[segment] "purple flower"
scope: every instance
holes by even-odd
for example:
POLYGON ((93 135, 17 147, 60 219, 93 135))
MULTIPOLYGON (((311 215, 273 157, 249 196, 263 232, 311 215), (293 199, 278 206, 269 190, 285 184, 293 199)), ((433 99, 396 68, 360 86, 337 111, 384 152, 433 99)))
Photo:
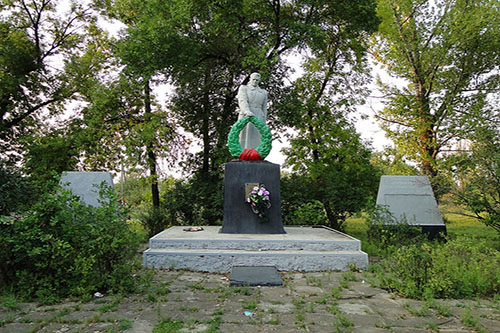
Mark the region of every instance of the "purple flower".
POLYGON ((269 201, 270 200, 269 196, 266 195, 265 198, 265 200, 269 201))
POLYGON ((253 201, 251 204, 252 206, 256 206, 256 205, 253 201))

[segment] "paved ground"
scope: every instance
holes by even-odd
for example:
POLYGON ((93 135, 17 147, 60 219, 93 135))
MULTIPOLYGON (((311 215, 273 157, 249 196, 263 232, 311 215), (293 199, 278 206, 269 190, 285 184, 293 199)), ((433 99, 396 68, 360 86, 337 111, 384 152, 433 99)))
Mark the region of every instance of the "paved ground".
POLYGON ((365 274, 348 272, 298 273, 283 273, 284 287, 229 287, 228 277, 223 275, 173 271, 157 271, 149 290, 140 295, 131 295, 126 297, 106 296, 86 302, 71 301, 49 306, 39 306, 35 303, 7 304, 0 308, 0 332, 152 332, 156 326, 159 332, 173 332, 177 330, 184 332, 214 331, 229 332, 430 332, 500 332, 500 300, 435 300, 426 302, 404 299, 377 288, 370 287, 365 274))

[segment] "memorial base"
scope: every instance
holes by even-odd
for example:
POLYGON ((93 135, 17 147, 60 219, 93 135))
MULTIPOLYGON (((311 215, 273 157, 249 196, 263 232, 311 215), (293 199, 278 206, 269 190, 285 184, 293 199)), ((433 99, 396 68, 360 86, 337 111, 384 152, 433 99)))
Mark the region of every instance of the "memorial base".
POLYGON ((305 272, 316 271, 338 270, 345 271, 353 267, 364 269, 368 267, 368 255, 361 251, 361 242, 352 237, 332 229, 324 227, 285 227, 286 233, 280 234, 224 234, 219 232, 220 226, 204 226, 202 231, 196 232, 187 232, 182 230, 186 227, 175 226, 168 229, 151 238, 149 244, 149 249, 144 252, 143 265, 148 268, 167 269, 183 269, 206 272, 219 273, 228 273, 236 266, 273 266, 279 271, 301 271, 305 272))
POLYGON ((234 161, 225 164, 224 189, 224 218, 221 233, 244 234, 281 234, 285 233, 283 226, 280 205, 280 165, 262 161, 234 161), (253 212, 249 204, 246 200, 246 187, 250 184, 264 184, 266 188, 270 193, 271 206, 268 211, 269 220, 265 223, 253 212))

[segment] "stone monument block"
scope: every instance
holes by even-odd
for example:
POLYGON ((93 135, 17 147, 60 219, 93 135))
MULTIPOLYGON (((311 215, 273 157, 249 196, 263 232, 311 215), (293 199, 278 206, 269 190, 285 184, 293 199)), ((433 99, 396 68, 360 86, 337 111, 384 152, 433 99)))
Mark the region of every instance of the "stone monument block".
POLYGON ((282 234, 286 233, 283 227, 280 205, 280 166, 266 161, 234 161, 225 164, 224 191, 224 218, 221 233, 263 234, 282 234), (249 184, 258 184, 264 184, 266 188, 270 193, 271 206, 269 209, 269 222, 262 222, 257 215, 253 213, 250 206, 245 200, 246 190, 249 184))
POLYGON ((100 207, 99 198, 99 191, 102 182, 107 186, 113 187, 113 180, 110 172, 79 172, 69 171, 67 172, 63 172, 60 183, 64 188, 68 188, 72 190, 72 193, 80 197, 85 204, 96 207, 100 207))
POLYGON ((428 176, 401 176, 385 175, 381 177, 376 203, 387 207, 391 214, 398 220, 405 219, 409 224, 422 227, 422 231, 433 233, 446 232, 446 228, 436 202, 428 176))

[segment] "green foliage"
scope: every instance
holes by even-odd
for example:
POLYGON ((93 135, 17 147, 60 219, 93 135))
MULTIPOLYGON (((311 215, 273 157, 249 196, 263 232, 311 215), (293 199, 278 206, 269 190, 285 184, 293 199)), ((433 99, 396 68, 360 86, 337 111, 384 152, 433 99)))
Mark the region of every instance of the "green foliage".
POLYGON ((0 260, 3 264, 0 273, 7 286, 12 289, 19 295, 26 298, 38 297, 43 302, 51 302, 70 295, 88 295, 94 291, 109 292, 130 291, 135 286, 131 274, 134 267, 131 260, 135 257, 138 244, 137 237, 129 230, 125 219, 126 213, 110 190, 101 189, 102 207, 96 208, 82 204, 77 197, 66 191, 61 190, 55 193, 47 193, 23 215, 15 219, 13 224, 0 224, 0 260))
POLYGON ((223 218, 223 181, 221 176, 216 174, 208 178, 202 178, 198 174, 186 180, 180 180, 167 190, 163 196, 162 207, 169 216, 172 225, 221 225, 223 218))
POLYGON ((431 1, 397 0, 378 0, 377 13, 381 20, 380 34, 374 45, 373 54, 392 76, 401 80, 392 80, 386 84, 379 82, 384 94, 387 98, 384 109, 378 117, 389 138, 393 139, 400 155, 417 162, 422 174, 430 176, 435 191, 441 183, 432 179, 443 171, 442 160, 443 152, 453 148, 458 140, 474 130, 485 114, 490 114, 494 107, 489 107, 490 98, 499 85, 497 71, 500 58, 500 41, 497 37, 500 25, 496 1, 441 0, 431 1))
POLYGON ((154 330, 153 328, 153 333, 170 333, 181 332, 179 331, 183 328, 183 324, 182 321, 169 318, 164 318, 159 324, 155 325, 154 330))
POLYGON ((500 293, 500 252, 485 245, 485 243, 477 239, 458 238, 454 240, 450 240, 444 244, 437 244, 422 243, 402 247, 394 253, 394 257, 386 260, 383 265, 387 273, 379 272, 378 276, 382 287, 392 290, 405 297, 419 298, 432 296, 439 298, 458 298, 484 296, 491 296, 500 293))
POLYGON ((408 222, 405 218, 401 219, 395 218, 385 206, 376 205, 366 209, 365 222, 368 227, 367 233, 368 241, 374 243, 379 249, 379 255, 386 255, 392 252, 401 246, 423 242, 426 238, 422 233, 420 228, 410 224, 408 222))
POLYGON ((19 171, 0 163, 0 215, 7 215, 13 212, 15 212, 28 202, 33 199, 33 188, 29 183, 26 178, 22 177, 19 171))
POLYGON ((291 219, 289 219, 291 225, 327 225, 327 217, 322 203, 318 201, 314 200, 309 202, 306 202, 301 205, 295 210, 292 213, 291 219))
POLYGON ((172 220, 169 216, 168 211, 160 207, 161 208, 152 207, 140 216, 139 219, 141 223, 148 231, 148 236, 151 237, 155 235, 164 230, 172 225, 172 220))
POLYGON ((284 211, 288 214, 303 204, 314 200, 321 202, 327 217, 326 225, 336 229, 341 229, 343 223, 347 217, 362 209, 376 192, 378 178, 376 170, 369 162, 370 152, 359 140, 358 136, 351 128, 343 129, 340 125, 330 124, 330 133, 324 133, 324 139, 321 146, 314 146, 321 157, 316 160, 309 150, 312 146, 298 138, 291 141, 292 147, 287 152, 289 163, 300 169, 299 173, 284 181, 283 197, 284 205, 284 211), (295 207, 287 201, 292 199, 295 207))
POLYGON ((82 31, 92 25, 89 11, 84 10, 81 4, 75 2, 64 13, 58 10, 62 1, 45 1, 35 0, 29 2, 15 0, 2 2, 0 9, 0 73, 0 152, 5 153, 11 158, 17 158, 12 153, 21 149, 18 140, 25 135, 29 135, 43 126, 46 118, 52 116, 65 107, 62 102, 74 97, 76 82, 86 76, 92 76, 91 70, 80 76, 68 74, 68 67, 79 58, 80 50, 84 39, 82 31))
POLYGON ((500 193, 498 189, 500 188, 500 136, 497 130, 485 128, 482 128, 475 132, 471 139, 475 139, 471 145, 472 153, 455 157, 454 162, 457 169, 456 173, 460 182, 459 187, 455 193, 455 198, 457 203, 464 206, 472 212, 472 216, 476 218, 488 226, 500 233, 500 193))

